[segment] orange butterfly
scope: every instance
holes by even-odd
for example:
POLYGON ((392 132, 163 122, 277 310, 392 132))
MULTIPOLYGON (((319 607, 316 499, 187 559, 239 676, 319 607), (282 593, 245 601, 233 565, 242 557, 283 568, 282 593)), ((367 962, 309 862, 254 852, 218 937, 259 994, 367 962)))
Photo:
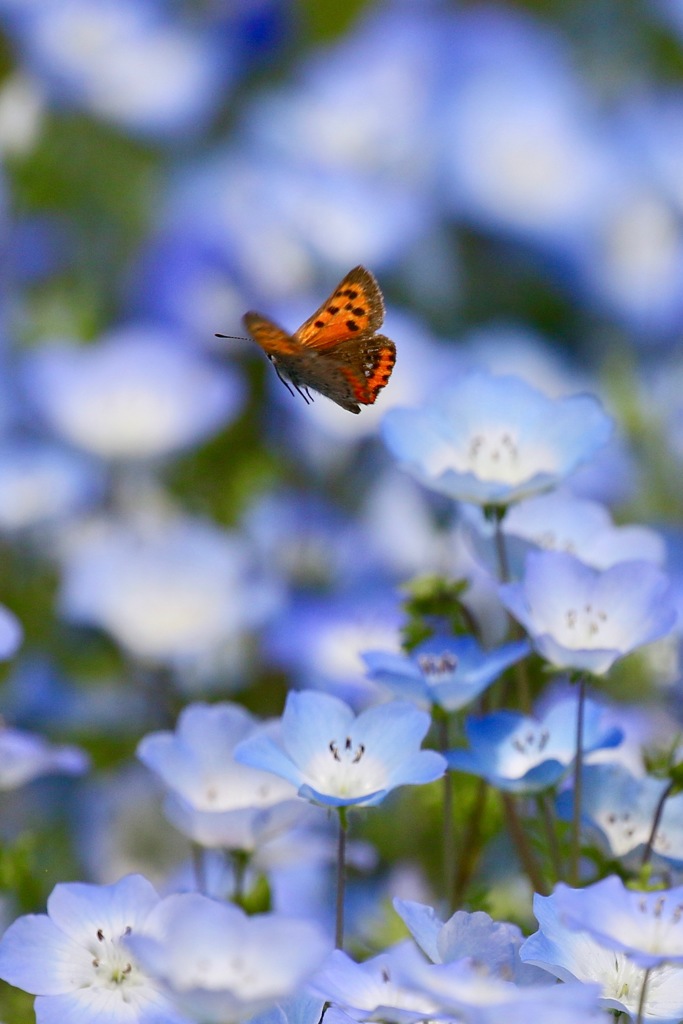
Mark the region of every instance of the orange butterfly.
POLYGON ((384 304, 382 295, 374 276, 361 265, 350 271, 320 308, 292 335, 257 312, 248 312, 242 320, 252 339, 262 348, 275 367, 277 374, 290 391, 289 382, 308 404, 312 399, 308 389, 316 391, 352 413, 360 413, 360 406, 373 404, 382 388, 387 384, 396 360, 395 344, 383 335, 376 334, 384 319, 384 304))

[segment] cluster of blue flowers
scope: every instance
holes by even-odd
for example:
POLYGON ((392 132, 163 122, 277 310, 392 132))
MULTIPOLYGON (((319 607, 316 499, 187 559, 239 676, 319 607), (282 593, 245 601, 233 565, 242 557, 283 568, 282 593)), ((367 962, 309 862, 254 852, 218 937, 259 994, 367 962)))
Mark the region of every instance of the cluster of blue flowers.
POLYGON ((545 21, 519 3, 453 5, 443 0, 365 0, 353 21, 343 7, 258 0, 229 4, 168 0, 0 0, 0 225, 5 233, 0 330, 0 655, 4 672, 0 692, 0 1020, 46 1024, 414 1024, 527 1024, 531 1013, 557 1024, 623 1020, 683 1023, 683 816, 681 724, 683 365, 677 343, 683 331, 683 94, 669 83, 683 56, 683 2, 666 0, 582 26, 580 4, 550 3, 545 21), (311 406, 286 393, 251 341, 238 339, 242 314, 253 307, 293 329, 348 270, 360 262, 375 271, 387 296, 386 334, 397 344, 397 365, 382 395, 356 418, 320 396, 311 406))

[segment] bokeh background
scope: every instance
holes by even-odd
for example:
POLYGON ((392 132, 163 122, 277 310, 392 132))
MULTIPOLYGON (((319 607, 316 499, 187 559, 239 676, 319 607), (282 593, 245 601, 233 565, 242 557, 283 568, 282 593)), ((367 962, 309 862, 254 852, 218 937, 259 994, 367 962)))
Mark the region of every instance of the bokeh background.
MULTIPOLYGON (((416 573, 440 572, 470 580, 469 599, 491 644, 503 638, 504 624, 487 570, 476 560, 455 511, 399 473, 377 437, 381 416, 390 406, 423 404, 450 377, 474 365, 521 375, 552 395, 593 390, 618 420, 616 437, 600 460, 574 478, 575 492, 607 503, 618 521, 655 524, 665 539, 673 583, 681 572, 680 512, 683 493, 683 3, 675 0, 551 0, 510 3, 240 0, 0 0, 0 566, 0 599, 23 624, 24 644, 3 669, 0 709, 7 723, 86 750, 93 766, 83 778, 48 778, 2 794, 6 917, 41 906, 55 882, 74 879, 108 882, 133 868, 161 881, 184 855, 185 844, 161 819, 158 792, 133 753, 142 734, 172 724, 179 709, 193 700, 235 699, 261 714, 279 714, 287 687, 316 686, 363 707, 377 698, 358 657, 365 648, 397 649, 402 618, 400 585, 416 573), (394 375, 375 406, 354 417, 320 397, 311 408, 286 392, 253 342, 216 340, 215 332, 240 335, 242 313, 255 308, 294 330, 357 263, 374 271, 387 299, 386 331, 399 350, 394 375)), ((381 865, 429 878, 433 844, 428 815, 421 835, 372 825, 381 865)), ((676 685, 676 644, 662 654, 662 686, 676 685)))

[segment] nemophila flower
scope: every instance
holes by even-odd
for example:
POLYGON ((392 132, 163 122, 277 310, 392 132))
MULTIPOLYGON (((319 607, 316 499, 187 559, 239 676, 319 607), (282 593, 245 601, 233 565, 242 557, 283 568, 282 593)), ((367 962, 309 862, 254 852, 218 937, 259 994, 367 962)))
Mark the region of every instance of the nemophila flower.
POLYGON ((402 986, 394 977, 395 956, 392 949, 358 964, 338 948, 332 952, 326 962, 309 983, 311 990, 345 1012, 351 1018, 358 1021, 377 1020, 389 1020, 398 1024, 408 1024, 438 1015, 439 1005, 435 1000, 402 986))
POLYGON ((243 632, 259 624, 277 599, 277 591, 270 582, 253 573, 243 540, 202 520, 178 518, 134 528, 106 522, 101 529, 79 539, 64 560, 60 605, 62 614, 71 620, 104 628, 135 657, 155 663, 206 662, 235 659, 243 632))
MULTIPOLYGON (((498 789, 511 792, 539 792, 557 784, 573 763, 576 755, 576 741, 578 704, 575 696, 567 696, 553 704, 539 719, 509 711, 501 711, 479 718, 469 718, 464 726, 470 748, 450 750, 446 755, 450 768, 474 774, 486 779, 498 789)), ((607 719, 604 708, 588 698, 584 706, 583 739, 583 755, 597 749, 618 746, 624 734, 607 719)))
POLYGON ((36 441, 8 441, 0 448, 0 529, 9 532, 25 530, 59 521, 82 511, 101 496, 103 489, 103 479, 98 467, 79 453, 50 444, 36 441))
POLYGON ((175 732, 155 732, 144 737, 137 748, 138 758, 159 776, 169 791, 165 804, 165 812, 170 821, 196 843, 204 846, 253 851, 257 844, 291 826, 305 807, 297 798, 297 790, 291 783, 265 772, 235 762, 233 755, 236 745, 258 729, 257 723, 248 712, 236 704, 193 704, 181 711, 175 732))
POLYGON ((66 441, 94 455, 112 459, 149 459, 164 456, 199 443, 235 418, 243 402, 243 388, 237 376, 225 367, 219 368, 191 349, 176 334, 141 326, 133 326, 112 331, 91 347, 52 343, 26 357, 24 378, 33 402, 52 429, 66 441))
POLYGON ((2 726, 0 730, 0 790, 7 790, 17 788, 38 777, 50 774, 80 775, 87 771, 89 764, 89 758, 85 752, 74 746, 52 744, 44 737, 24 731, 2 726))
MULTIPOLYGON (((668 785, 668 780, 648 776, 636 777, 621 764, 604 763, 585 766, 582 773, 582 801, 581 810, 584 826, 597 835, 602 845, 612 856, 632 863, 636 854, 641 855, 645 846, 649 842, 659 803, 668 785)), ((683 866, 683 793, 666 799, 653 841, 652 848, 655 858, 677 867, 683 866)), ((572 791, 565 791, 559 795, 557 803, 560 816, 570 820, 572 815, 572 791)))
POLYGON ((173 1002, 192 1019, 208 1024, 230 1024, 247 1019, 298 993, 302 985, 320 965, 329 951, 329 946, 323 934, 314 923, 273 914, 248 916, 236 906, 216 901, 195 892, 168 896, 150 913, 145 922, 144 933, 131 933, 127 941, 135 956, 173 1002))
POLYGON ((524 576, 521 582, 505 584, 500 587, 501 600, 510 612, 526 629, 534 646, 545 659, 558 668, 569 668, 599 675, 606 673, 615 661, 639 647, 658 639, 670 631, 677 619, 667 577, 651 563, 643 561, 621 562, 602 571, 589 567, 563 551, 530 552, 526 559, 524 576))
POLYGON ((401 613, 397 593, 376 578, 371 584, 360 585, 359 581, 335 594, 317 595, 305 594, 294 599, 286 610, 265 627, 263 641, 266 655, 275 664, 288 670, 298 687, 324 690, 358 708, 377 701, 381 689, 363 674, 363 664, 359 652, 367 647, 392 649, 398 647, 398 633, 401 623, 401 613))
POLYGON ((482 966, 466 958, 448 963, 431 964, 408 942, 395 949, 395 972, 398 983, 434 1000, 440 1006, 440 1013, 477 1024, 499 1024, 504 1020, 528 1021, 532 1015, 548 1020, 564 1020, 579 1024, 580 1020, 588 1020, 597 1007, 598 987, 579 983, 560 985, 536 984, 518 985, 495 975, 482 966), (577 1016, 581 1010, 585 1016, 577 1016))
POLYGON ((391 409, 384 418, 382 428, 383 438, 399 464, 426 486, 458 500, 481 505, 504 506, 557 485, 608 440, 613 425, 594 396, 580 395, 551 399, 518 378, 493 376, 473 370, 435 394, 428 405, 419 409, 391 409))
POLYGON ((490 651, 483 650, 474 638, 469 636, 445 637, 438 636, 421 643, 409 656, 390 652, 368 651, 362 654, 371 678, 387 687, 397 696, 409 699, 423 706, 437 706, 449 712, 458 710, 474 700, 509 666, 519 661, 529 653, 530 647, 526 641, 518 641, 490 651))
POLYGON ((124 940, 145 928, 150 913, 160 900, 151 883, 139 875, 130 875, 112 885, 100 886, 81 883, 58 884, 48 899, 47 914, 31 914, 18 918, 0 939, 0 978, 36 996, 35 1009, 38 1024, 56 1024, 61 1021, 84 1021, 105 1020, 114 1024, 183 1024, 184 1019, 163 995, 158 984, 141 968, 124 940))
POLYGON ((282 1001, 270 1009, 252 1018, 250 1024, 319 1024, 323 1016, 324 1000, 318 998, 305 991, 289 999, 282 1001))
POLYGON ((392 904, 419 946, 433 963, 447 963, 468 958, 474 964, 498 978, 520 984, 543 984, 544 980, 542 972, 526 966, 519 958, 519 950, 524 940, 521 930, 514 924, 495 921, 487 914, 481 911, 472 913, 457 911, 444 923, 430 906, 407 900, 395 899, 392 904))
POLYGON ((14 656, 21 644, 23 639, 23 629, 19 621, 14 614, 2 605, 0 605, 0 660, 5 660, 14 656))
POLYGON ((605 948, 625 953, 639 966, 647 969, 667 964, 683 965, 683 887, 645 892, 627 889, 621 879, 616 876, 610 876, 582 889, 573 889, 561 883, 557 885, 554 895, 559 918, 568 928, 589 934, 605 948))
MULTIPOLYGON (((638 965, 623 952, 607 948, 586 931, 577 931, 570 928, 563 922, 555 894, 546 897, 535 894, 533 904, 534 912, 540 928, 521 945, 520 956, 523 962, 535 965, 564 982, 578 981, 600 984, 602 991, 599 1002, 606 1008, 636 1018, 646 969, 638 965)), ((648 977, 644 1021, 657 1021, 663 1024, 678 1024, 683 1014, 683 992, 679 965, 662 965, 653 969, 648 977)))
POLYGON ((445 177, 450 201, 458 215, 491 230, 511 234, 561 250, 569 247, 593 223, 608 184, 611 161, 596 113, 573 70, 565 41, 527 16, 488 7, 463 13, 457 24, 454 47, 459 72, 442 98, 443 124, 441 131, 445 177), (537 160, 527 160, 530 152, 537 154, 537 160))
POLYGON ((540 495, 519 503, 509 510, 502 524, 511 557, 521 562, 523 554, 532 546, 547 550, 566 552, 595 568, 604 569, 623 561, 643 560, 661 566, 665 558, 664 540, 652 529, 640 525, 615 526, 607 508, 596 502, 576 497, 567 491, 557 491, 550 494, 540 495))
POLYGON ((206 124, 228 82, 227 72, 235 61, 229 47, 218 48, 215 40, 168 16, 155 3, 129 0, 66 0, 58 5, 28 4, 20 15, 8 23, 26 66, 41 80, 57 103, 77 106, 143 135, 167 137, 194 130, 206 124))
POLYGON ((243 741, 235 751, 235 760, 279 775, 298 787, 299 795, 316 803, 334 807, 369 806, 380 803, 388 792, 400 785, 426 783, 442 777, 446 766, 444 759, 435 751, 419 749, 430 725, 430 715, 407 703, 394 702, 373 707, 356 716, 347 704, 329 695, 311 691, 289 692, 279 734, 265 731, 243 741))

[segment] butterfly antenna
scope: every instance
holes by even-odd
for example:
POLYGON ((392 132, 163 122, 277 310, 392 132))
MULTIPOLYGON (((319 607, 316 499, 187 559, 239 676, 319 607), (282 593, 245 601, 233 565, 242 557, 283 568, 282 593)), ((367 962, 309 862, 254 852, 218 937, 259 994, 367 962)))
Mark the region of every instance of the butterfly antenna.
POLYGON ((250 339, 242 336, 230 336, 219 333, 215 333, 215 337, 224 339, 237 340, 243 340, 245 341, 250 339))

